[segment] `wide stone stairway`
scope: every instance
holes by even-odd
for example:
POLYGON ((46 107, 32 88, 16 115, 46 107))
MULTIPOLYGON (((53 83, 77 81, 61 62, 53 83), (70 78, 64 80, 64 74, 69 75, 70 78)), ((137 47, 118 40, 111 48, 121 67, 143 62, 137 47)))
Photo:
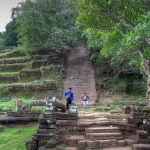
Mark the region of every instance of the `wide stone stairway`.
POLYGON ((78 45, 71 50, 67 65, 66 76, 63 87, 64 87, 64 92, 69 89, 67 88, 72 86, 75 99, 74 103, 79 104, 80 104, 83 102, 80 100, 81 94, 82 96, 85 91, 90 97, 90 99, 89 103, 93 103, 97 99, 97 95, 95 87, 94 70, 93 70, 91 62, 89 58, 89 54, 86 50, 82 44, 78 45))
POLYGON ((58 101, 56 98, 52 98, 47 101, 47 108, 46 108, 43 116, 39 118, 39 128, 35 134, 33 135, 31 140, 26 142, 26 146, 28 150, 93 150, 91 149, 98 150, 150 150, 150 144, 145 143, 141 144, 138 143, 138 138, 136 133, 137 129, 137 125, 128 121, 129 114, 125 115, 126 114, 116 110, 111 110, 114 108, 95 108, 98 103, 94 103, 97 97, 95 86, 94 71, 91 63, 89 59, 89 54, 85 49, 83 45, 79 45, 71 50, 70 55, 68 59, 68 65, 66 71, 66 77, 64 81, 64 92, 69 89, 67 88, 72 86, 75 98, 74 103, 77 104, 72 104, 67 112, 65 111, 66 105, 58 101), (90 96, 90 106, 92 107, 85 110, 83 108, 79 108, 75 105, 81 106, 82 102, 80 99, 81 95, 85 92, 90 96))

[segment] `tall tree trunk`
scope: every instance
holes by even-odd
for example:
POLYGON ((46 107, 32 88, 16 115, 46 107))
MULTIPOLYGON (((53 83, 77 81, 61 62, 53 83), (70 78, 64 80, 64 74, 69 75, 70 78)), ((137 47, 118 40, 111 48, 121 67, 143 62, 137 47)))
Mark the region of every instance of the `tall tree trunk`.
POLYGON ((147 87, 148 89, 146 93, 146 97, 148 101, 148 107, 150 107, 150 59, 149 58, 145 58, 143 55, 142 50, 142 46, 140 50, 137 50, 140 55, 142 61, 141 62, 142 69, 148 77, 147 82, 147 87))
POLYGON ((150 107, 150 76, 149 74, 147 82, 147 86, 148 90, 147 91, 146 96, 148 100, 148 107, 150 107))

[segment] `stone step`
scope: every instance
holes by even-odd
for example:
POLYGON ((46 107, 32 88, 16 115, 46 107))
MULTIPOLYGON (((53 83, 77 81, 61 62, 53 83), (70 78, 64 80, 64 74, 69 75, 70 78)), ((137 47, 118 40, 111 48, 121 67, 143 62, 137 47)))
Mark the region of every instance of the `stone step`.
POLYGON ((132 150, 132 148, 128 147, 118 147, 114 148, 105 148, 102 150, 132 150))
MULTIPOLYGON (((80 114, 80 117, 83 117, 87 119, 100 118, 102 117, 100 116, 107 114, 104 112, 100 112, 96 113, 90 113, 84 114, 80 114)), ((108 124, 110 125, 110 120, 108 124)))
POLYGON ((85 140, 85 137, 83 136, 68 136, 67 138, 66 136, 65 143, 65 144, 73 146, 78 146, 78 142, 81 140, 85 140))
POLYGON ((108 121, 95 121, 91 122, 93 121, 90 122, 86 121, 88 122, 80 121, 76 124, 80 127, 84 127, 97 126, 106 126, 110 125, 110 122, 108 121))
POLYGON ((132 149, 133 150, 150 150, 150 144, 133 144, 132 149))
POLYGON ((59 147, 55 149, 58 150, 77 150, 77 147, 69 147, 65 148, 63 147, 59 147))
MULTIPOLYGON (((97 150, 101 148, 113 148, 118 146, 122 146, 118 148, 122 148, 124 146, 131 145, 135 143, 135 141, 131 139, 123 140, 112 139, 108 139, 106 140, 82 140, 78 142, 78 149, 82 149, 89 148, 93 149, 97 148, 95 149, 97 150), (123 142, 124 144, 124 145, 122 144, 123 142)), ((118 150, 123 150, 121 149, 115 149, 118 150)), ((131 149, 126 149, 129 150, 131 149)))
POLYGON ((80 123, 78 124, 85 122, 90 122, 94 124, 96 124, 100 122, 101 121, 108 121, 108 119, 106 118, 98 118, 96 119, 78 119, 78 122, 76 123, 80 123))
POLYGON ((86 133, 86 138, 90 140, 102 140, 115 139, 123 139, 122 134, 120 133, 86 133))
POLYGON ((87 128, 85 129, 85 133, 112 133, 113 132, 114 133, 118 132, 119 134, 119 130, 120 131, 118 127, 97 127, 93 128, 87 128))
POLYGON ((95 141, 91 140, 82 140, 78 142, 78 149, 84 149, 88 148, 91 149, 95 149, 96 147, 97 150, 101 148, 112 147, 119 145, 117 143, 117 139, 110 139, 108 140, 93 140, 95 141))

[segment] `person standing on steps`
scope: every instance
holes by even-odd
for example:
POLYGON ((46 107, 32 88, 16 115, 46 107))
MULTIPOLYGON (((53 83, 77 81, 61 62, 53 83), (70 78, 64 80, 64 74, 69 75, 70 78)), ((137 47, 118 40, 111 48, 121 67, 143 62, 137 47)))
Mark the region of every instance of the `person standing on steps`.
POLYGON ((69 90, 64 93, 64 97, 66 100, 66 105, 67 111, 69 109, 69 105, 73 102, 71 101, 74 100, 74 95, 72 91, 72 88, 70 87, 67 89, 69 90))
POLYGON ((81 96, 81 100, 83 101, 84 109, 88 108, 88 101, 90 98, 85 92, 84 95, 81 96))

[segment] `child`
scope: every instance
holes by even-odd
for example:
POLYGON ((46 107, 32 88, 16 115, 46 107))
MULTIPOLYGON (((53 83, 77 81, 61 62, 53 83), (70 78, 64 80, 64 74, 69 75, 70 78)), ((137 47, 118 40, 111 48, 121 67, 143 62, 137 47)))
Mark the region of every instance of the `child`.
POLYGON ((81 96, 81 100, 83 100, 84 109, 86 109, 88 106, 88 101, 90 98, 85 92, 84 95, 81 96))

